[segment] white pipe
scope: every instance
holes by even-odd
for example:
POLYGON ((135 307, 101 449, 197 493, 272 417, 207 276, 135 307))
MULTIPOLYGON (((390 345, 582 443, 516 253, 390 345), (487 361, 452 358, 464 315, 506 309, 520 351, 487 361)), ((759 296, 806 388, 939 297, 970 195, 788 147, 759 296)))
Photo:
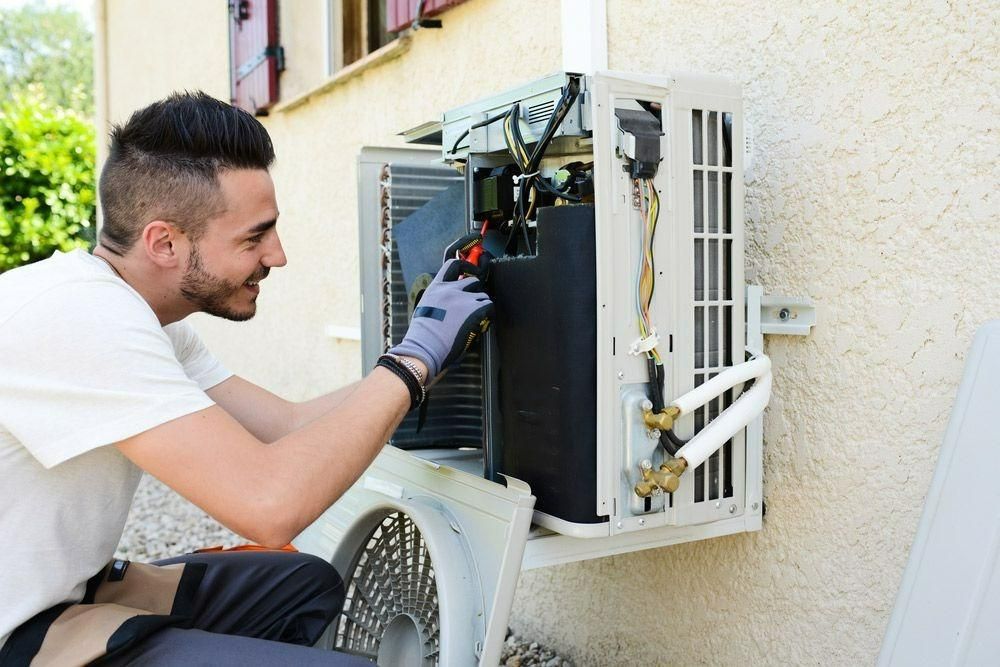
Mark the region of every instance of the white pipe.
POLYGON ((772 375, 768 372, 756 380, 755 384, 729 407, 707 425, 675 454, 676 458, 684 458, 690 468, 696 467, 702 463, 725 443, 760 414, 768 404, 772 385, 772 375))
POLYGON ((761 354, 748 361, 727 369, 691 391, 674 400, 670 405, 680 409, 681 414, 688 414, 737 385, 770 373, 771 363, 766 355, 761 354))
POLYGON ((562 71, 589 74, 608 68, 607 20, 607 0, 561 0, 562 51, 562 71))

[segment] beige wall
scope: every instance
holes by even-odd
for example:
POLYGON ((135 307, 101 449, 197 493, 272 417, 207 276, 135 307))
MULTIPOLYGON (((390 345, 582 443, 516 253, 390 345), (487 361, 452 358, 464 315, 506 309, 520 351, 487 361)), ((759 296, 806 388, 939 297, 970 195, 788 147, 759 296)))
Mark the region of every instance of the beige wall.
MULTIPOLYGON (((850 665, 873 662, 892 606, 971 336, 981 322, 1000 315, 1000 237, 994 199, 998 145, 988 129, 997 115, 995 14, 986 3, 840 3, 815 12, 793 1, 768 3, 608 0, 609 64, 613 69, 658 72, 681 69, 728 74, 744 83, 747 116, 754 129, 756 164, 748 188, 747 274, 770 292, 814 297, 821 322, 809 339, 772 337, 768 349, 776 366, 775 395, 766 420, 765 489, 768 512, 762 532, 524 573, 511 625, 576 656, 581 664, 673 663, 850 665)), ((274 170, 289 265, 264 282, 258 317, 246 325, 199 319, 204 338, 233 370, 289 398, 304 398, 360 376, 358 344, 330 340, 323 331, 328 324, 359 324, 355 161, 362 145, 398 145, 394 133, 439 115, 443 109, 559 69, 559 4, 553 0, 472 0, 445 14, 445 29, 419 31, 406 53, 296 107, 266 118, 279 157, 274 170)), ((200 88, 226 98, 228 90, 225 4, 189 0, 168 4, 109 1, 110 114, 113 119, 176 88, 200 88)), ((289 69, 283 78, 295 94, 322 80, 324 49, 304 39, 322 39, 322 2, 285 2, 282 17, 289 69)))

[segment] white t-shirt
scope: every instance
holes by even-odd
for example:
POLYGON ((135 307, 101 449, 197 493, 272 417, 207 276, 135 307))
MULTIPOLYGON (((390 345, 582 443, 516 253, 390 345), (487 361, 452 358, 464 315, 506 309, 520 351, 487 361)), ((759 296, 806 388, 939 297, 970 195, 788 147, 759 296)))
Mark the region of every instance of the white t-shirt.
POLYGON ((149 305, 102 260, 77 249, 0 275, 0 648, 14 628, 41 611, 59 603, 82 600, 86 581, 113 558, 141 472, 111 444, 214 404, 204 391, 231 376, 203 345, 191 327, 182 321, 162 328, 149 305))

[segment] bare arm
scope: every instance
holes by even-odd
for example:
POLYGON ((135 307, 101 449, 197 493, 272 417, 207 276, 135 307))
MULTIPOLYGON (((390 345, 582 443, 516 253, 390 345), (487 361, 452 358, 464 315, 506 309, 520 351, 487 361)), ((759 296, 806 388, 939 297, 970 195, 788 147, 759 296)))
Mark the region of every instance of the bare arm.
POLYGON ((356 382, 328 394, 303 402, 290 402, 238 376, 233 376, 207 391, 208 396, 237 420, 247 430, 262 442, 271 443, 311 422, 342 403, 361 383, 356 382))
POLYGON ((305 528, 351 486, 378 453, 409 408, 409 394, 405 385, 389 371, 378 367, 335 406, 303 427, 267 444, 218 405, 169 422, 117 443, 118 448, 137 465, 154 475, 234 531, 265 546, 282 546, 305 528))

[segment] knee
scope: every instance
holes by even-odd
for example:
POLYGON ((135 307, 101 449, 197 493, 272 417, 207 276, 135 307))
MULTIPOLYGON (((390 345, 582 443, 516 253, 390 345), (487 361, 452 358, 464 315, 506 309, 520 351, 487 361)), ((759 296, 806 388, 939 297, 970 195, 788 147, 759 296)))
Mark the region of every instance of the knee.
POLYGON ((344 582, 338 571, 329 562, 315 555, 299 553, 295 556, 300 560, 297 571, 300 576, 313 583, 318 590, 344 589, 344 582))
POLYGON ((314 555, 301 553, 296 555, 298 561, 296 569, 296 576, 305 586, 313 591, 316 597, 324 599, 331 608, 330 613, 331 618, 340 612, 344 602, 345 594, 345 587, 343 579, 335 568, 327 561, 314 555))

